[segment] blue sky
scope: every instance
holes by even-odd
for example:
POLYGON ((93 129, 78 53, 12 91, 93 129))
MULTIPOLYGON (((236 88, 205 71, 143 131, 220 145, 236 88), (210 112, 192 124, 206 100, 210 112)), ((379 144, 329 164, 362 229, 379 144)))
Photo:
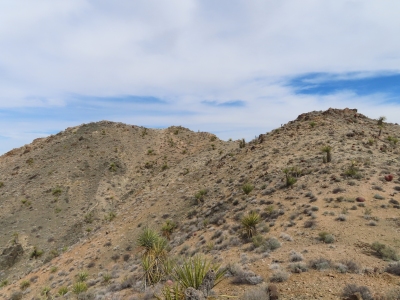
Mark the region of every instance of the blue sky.
POLYGON ((105 1, 81 0, 39 0, 35 1, 5 0, 0 3, 0 154, 29 143, 35 138, 57 133, 65 128, 94 121, 107 120, 158 128, 180 125, 196 130, 213 132, 223 139, 253 138, 296 118, 300 113, 330 108, 358 108, 361 113, 373 118, 385 115, 389 122, 400 123, 400 24, 398 20, 400 2, 385 0, 328 0, 324 1, 310 0, 224 0, 220 1, 172 0, 105 1))

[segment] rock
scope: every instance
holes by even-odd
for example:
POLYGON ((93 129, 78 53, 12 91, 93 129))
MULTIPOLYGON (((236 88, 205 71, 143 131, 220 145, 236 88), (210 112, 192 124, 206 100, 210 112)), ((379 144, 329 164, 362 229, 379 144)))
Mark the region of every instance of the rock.
POLYGON ((394 175, 391 174, 387 175, 384 177, 386 181, 392 181, 393 180, 393 176, 394 175))
POLYGON ((214 270, 209 270, 206 274, 201 285, 199 287, 199 291, 201 291, 206 298, 207 298, 210 292, 214 285, 214 280, 215 282, 216 275, 214 270))
POLYGON ((204 300, 206 299, 203 294, 203 293, 191 287, 190 287, 185 290, 185 300, 204 300))
POLYGON ((18 243, 13 243, 4 249, 0 256, 0 269, 5 269, 13 266, 18 260, 22 255, 24 251, 22 245, 18 243))
POLYGON ((279 298, 279 293, 277 289, 277 286, 274 284, 269 284, 268 287, 268 291, 269 299, 272 300, 278 300, 279 298))
POLYGON ((365 202, 365 198, 361 197, 357 197, 356 200, 358 202, 365 202))

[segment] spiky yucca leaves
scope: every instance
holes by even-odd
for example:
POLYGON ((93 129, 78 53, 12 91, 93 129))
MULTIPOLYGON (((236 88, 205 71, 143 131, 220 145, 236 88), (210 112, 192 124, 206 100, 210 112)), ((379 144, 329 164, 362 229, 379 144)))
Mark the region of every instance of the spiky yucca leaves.
POLYGON ((169 240, 172 233, 175 229, 178 226, 173 221, 169 220, 167 220, 164 224, 161 229, 162 235, 168 239, 169 240))
POLYGON ((166 239, 160 236, 157 232, 150 228, 146 227, 140 235, 138 239, 138 245, 145 249, 142 259, 142 265, 144 272, 145 285, 158 283, 160 281, 169 273, 171 268, 170 264, 166 264, 167 258, 167 253, 168 243, 166 239))
POLYGON ((253 211, 251 211, 248 215, 244 216, 241 220, 241 223, 246 234, 248 238, 249 238, 253 237, 256 233, 257 231, 256 227, 260 220, 260 215, 257 213, 253 211))
POLYGON ((145 227, 142 232, 139 236, 137 243, 139 246, 144 248, 146 253, 147 252, 150 251, 153 247, 154 243, 160 238, 159 234, 154 230, 148 227, 145 227))
POLYGON ((210 263, 207 259, 200 255, 195 255, 194 257, 184 260, 182 264, 176 266, 173 273, 173 276, 180 286, 184 292, 189 286, 198 289, 202 283, 205 276, 209 270, 214 270, 216 275, 213 287, 218 284, 222 280, 226 270, 221 268, 220 264, 214 264, 210 263))
POLYGON ((162 290, 161 289, 162 296, 155 295, 156 299, 161 300, 184 300, 185 296, 184 297, 184 292, 178 283, 174 283, 176 284, 170 285, 166 284, 162 290))
POLYGON ((326 146, 324 146, 321 150, 321 151, 326 153, 327 157, 326 155, 326 160, 327 162, 331 162, 332 157, 331 150, 332 152, 332 147, 328 145, 326 146))

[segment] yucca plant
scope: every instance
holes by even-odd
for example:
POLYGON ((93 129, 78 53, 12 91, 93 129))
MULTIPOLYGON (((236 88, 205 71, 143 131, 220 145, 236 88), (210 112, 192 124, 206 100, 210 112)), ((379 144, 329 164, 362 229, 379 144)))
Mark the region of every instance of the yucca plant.
POLYGON ((189 287, 194 287, 192 288, 198 289, 202 283, 205 276, 209 270, 214 270, 216 275, 213 287, 223 280, 223 278, 226 271, 225 269, 222 269, 220 264, 214 264, 210 263, 207 259, 200 255, 195 255, 194 257, 184 260, 182 264, 176 266, 174 270, 173 276, 183 290, 185 290, 189 287))
POLYGON ((139 246, 144 248, 146 253, 147 252, 150 251, 153 247, 154 243, 160 238, 159 234, 154 230, 148 227, 145 227, 142 232, 139 236, 137 243, 139 246))
POLYGON ((245 231, 246 235, 250 238, 255 235, 257 231, 256 228, 256 227, 260 220, 260 215, 257 213, 253 211, 251 211, 248 215, 244 216, 241 220, 241 223, 245 231))
POLYGON ((331 162, 332 157, 331 150, 332 152, 332 147, 328 145, 326 146, 324 146, 321 150, 321 151, 326 153, 326 160, 327 162, 331 162))
POLYGON ((175 229, 178 226, 173 221, 169 220, 167 220, 164 224, 161 229, 162 235, 168 239, 169 240, 172 233, 175 229))

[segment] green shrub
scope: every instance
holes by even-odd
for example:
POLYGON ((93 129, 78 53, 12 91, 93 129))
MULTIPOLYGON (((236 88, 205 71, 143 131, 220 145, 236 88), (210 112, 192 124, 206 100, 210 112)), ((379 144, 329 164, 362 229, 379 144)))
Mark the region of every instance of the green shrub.
POLYGON ((80 281, 78 282, 77 282, 73 285, 72 290, 75 294, 79 294, 84 292, 87 291, 88 288, 86 283, 81 281, 80 281))
POLYGON ((196 194, 195 192, 195 197, 198 203, 199 203, 204 200, 204 196, 209 192, 205 189, 203 189, 199 190, 196 194))
POLYGON ((88 273, 86 271, 82 271, 78 273, 77 276, 77 280, 78 282, 82 282, 86 281, 88 277, 88 273))
POLYGON ((265 238, 261 235, 258 234, 258 235, 253 236, 252 239, 253 244, 255 248, 257 248, 261 246, 265 241, 265 238))
POLYGON ((319 239, 325 243, 334 243, 335 241, 335 239, 333 235, 328 233, 329 232, 320 232, 319 235, 319 239))
POLYGON ((396 261, 399 260, 399 257, 395 249, 391 248, 391 247, 384 244, 378 242, 374 242, 371 246, 371 249, 375 251, 377 256, 385 260, 392 260, 396 261))
POLYGON ((111 222, 114 218, 115 220, 116 215, 117 214, 113 211, 111 211, 107 214, 106 214, 104 218, 105 220, 111 222))
POLYGON ((243 192, 247 195, 254 189, 254 186, 252 184, 248 183, 247 183, 243 185, 242 188, 243 192))
POLYGON ((0 284, 0 288, 4 287, 4 286, 8 285, 8 281, 9 280, 5 279, 1 281, 0 284))
POLYGON ((50 287, 44 287, 41 292, 41 295, 46 296, 48 296, 50 292, 51 288, 50 290, 50 287))
POLYGON ((103 279, 104 284, 105 283, 109 283, 109 282, 112 278, 111 274, 107 273, 106 273, 102 275, 103 279))
POLYGON ((20 284, 20 288, 23 290, 27 289, 30 285, 30 282, 26 280, 23 280, 20 284))
POLYGON ((68 288, 64 286, 62 287, 60 287, 58 291, 58 294, 62 296, 68 293, 68 288))
POLYGON ((173 221, 169 220, 167 220, 164 224, 161 229, 162 235, 166 237, 168 239, 170 239, 170 237, 174 230, 176 229, 177 225, 173 221))
POLYGON ((52 194, 57 197, 61 195, 62 191, 60 187, 57 187, 52 190, 52 194))
POLYGON ((43 250, 39 250, 35 245, 33 249, 33 250, 30 255, 30 258, 35 258, 35 259, 41 256, 42 254, 43 256, 43 250))
POLYGON ((2 182, 0 182, 0 188, 4 186, 4 183, 2 182))

